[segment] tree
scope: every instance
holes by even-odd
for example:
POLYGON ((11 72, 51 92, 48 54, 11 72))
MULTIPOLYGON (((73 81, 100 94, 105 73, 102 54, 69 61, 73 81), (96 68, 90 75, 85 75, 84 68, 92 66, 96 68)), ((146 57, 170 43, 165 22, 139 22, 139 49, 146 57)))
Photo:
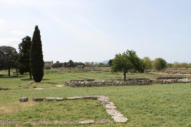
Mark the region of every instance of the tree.
POLYGON ((64 63, 60 63, 59 61, 55 61, 57 62, 53 64, 52 67, 55 68, 59 68, 64 66, 64 63))
POLYGON ((108 64, 111 68, 112 64, 113 58, 112 60, 111 58, 108 62, 108 64))
POLYGON ((0 49, 0 69, 8 69, 8 75, 10 78, 10 72, 11 68, 16 68, 17 66, 17 61, 18 55, 16 49, 12 47, 8 46, 1 46, 0 49))
POLYGON ((145 64, 145 69, 152 69, 152 62, 149 57, 145 57, 144 56, 143 61, 145 64))
POLYGON ((117 72, 119 71, 123 72, 124 78, 125 81, 126 79, 126 74, 128 71, 133 69, 134 70, 140 72, 144 72, 145 66, 142 60, 137 56, 135 51, 129 50, 127 50, 127 51, 121 54, 117 54, 113 60, 112 63, 112 70, 113 72, 117 72))
POLYGON ((69 60, 68 63, 68 67, 74 67, 74 62, 71 60, 69 60))
POLYGON ((26 36, 26 37, 22 39, 22 41, 19 45, 19 61, 18 59, 19 65, 19 72, 22 74, 26 72, 29 72, 30 79, 32 79, 32 77, 30 65, 30 55, 31 45, 32 41, 31 43, 31 38, 28 36, 26 36))
POLYGON ((40 82, 42 80, 44 73, 44 63, 43 58, 42 45, 41 40, 40 31, 37 25, 35 28, 35 29, 32 40, 31 51, 31 55, 30 59, 31 58, 30 62, 31 66, 32 75, 35 82, 40 82))
POLYGON ((167 67, 167 63, 164 59, 160 58, 156 58, 153 63, 153 67, 157 70, 161 70, 166 68, 167 67))

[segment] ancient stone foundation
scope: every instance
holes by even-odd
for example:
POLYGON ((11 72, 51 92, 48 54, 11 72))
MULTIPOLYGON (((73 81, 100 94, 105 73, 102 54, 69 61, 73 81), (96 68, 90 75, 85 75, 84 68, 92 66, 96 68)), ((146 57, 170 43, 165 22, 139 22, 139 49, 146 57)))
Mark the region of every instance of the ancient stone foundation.
POLYGON ((152 82, 156 83, 165 84, 180 83, 191 83, 191 79, 185 77, 179 76, 162 76, 160 77, 159 77, 155 80, 152 82))
MULTIPOLYGON (((109 98, 105 96, 78 96, 74 97, 69 97, 65 98, 59 97, 49 97, 41 98, 43 97, 37 98, 33 98, 32 100, 36 102, 43 101, 61 101, 70 100, 70 101, 74 100, 87 99, 94 100, 98 100, 105 109, 108 114, 112 117, 113 121, 119 123, 123 123, 127 122, 128 119, 120 112, 117 109, 117 108, 113 102, 111 102, 109 98)), ((109 123, 112 121, 108 120, 103 120, 95 122, 94 120, 84 120, 86 121, 82 121, 76 122, 75 123, 84 124, 103 123, 109 123)), ((28 98, 27 97, 23 97, 18 100, 21 102, 28 102, 28 98)), ((60 123, 65 124, 68 122, 61 121, 63 122, 59 121, 57 122, 60 123)), ((53 122, 48 121, 44 123, 47 123, 45 124, 51 123, 53 122)), ((21 124, 23 123, 17 122, 12 122, 17 124, 17 123, 21 124)), ((70 124, 74 124, 74 123, 74 122, 70 122, 70 124)), ((33 124, 37 124, 32 122, 31 122, 33 124)), ((6 123, 5 121, 4 123, 6 123)), ((1 122, 0 124, 1 126, 1 122)))
POLYGON ((152 81, 148 79, 144 78, 137 78, 133 79, 129 79, 125 81, 121 80, 109 81, 103 81, 87 80, 72 80, 69 82, 65 82, 66 87, 67 86, 76 87, 92 87, 97 86, 95 87, 104 86, 116 86, 131 85, 148 85, 152 84, 152 81))

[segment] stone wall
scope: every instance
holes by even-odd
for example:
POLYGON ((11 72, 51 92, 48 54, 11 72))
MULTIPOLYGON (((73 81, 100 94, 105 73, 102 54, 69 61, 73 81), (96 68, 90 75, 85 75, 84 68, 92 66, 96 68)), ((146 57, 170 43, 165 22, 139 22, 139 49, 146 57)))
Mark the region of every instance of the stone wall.
POLYGON ((84 80, 72 80, 69 82, 65 82, 66 87, 67 86, 76 87, 92 87, 97 86, 95 87, 104 86, 116 86, 131 85, 148 85, 152 84, 152 81, 148 79, 144 79, 146 78, 142 79, 129 79, 125 81, 116 81, 118 80, 114 81, 96 81, 92 79, 84 80))
POLYGON ((164 77, 159 77, 155 80, 152 82, 157 83, 165 84, 180 83, 191 83, 191 79, 185 77, 177 76, 165 76, 167 77, 162 76, 164 77))
POLYGON ((108 86, 116 86, 133 85, 150 85, 154 83, 166 84, 179 83, 191 83, 191 79, 187 78, 188 77, 174 76, 161 76, 163 77, 159 77, 154 80, 152 80, 144 78, 138 78, 128 79, 125 81, 121 80, 123 79, 118 79, 107 81, 96 81, 93 79, 76 80, 72 80, 68 82, 65 82, 66 87, 67 86, 74 87, 91 87, 108 86))

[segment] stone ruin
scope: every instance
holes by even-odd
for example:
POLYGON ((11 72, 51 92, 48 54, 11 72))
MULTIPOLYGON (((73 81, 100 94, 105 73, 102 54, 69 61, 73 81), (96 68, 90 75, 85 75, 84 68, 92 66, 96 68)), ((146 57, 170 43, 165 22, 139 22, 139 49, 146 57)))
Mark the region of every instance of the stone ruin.
POLYGON ((150 85, 154 83, 166 84, 179 83, 191 83, 191 79, 187 78, 189 77, 177 76, 161 76, 159 77, 155 78, 157 79, 152 80, 145 78, 130 78, 125 81, 123 79, 119 79, 104 81, 95 81, 95 79, 91 79, 77 80, 72 80, 68 82, 65 82, 66 87, 67 86, 74 87, 91 87, 108 86, 117 86, 134 85, 150 85))
POLYGON ((177 83, 191 83, 191 79, 187 78, 188 77, 178 76, 160 76, 159 78, 158 76, 156 80, 154 80, 154 83, 168 84, 177 83))
POLYGON ((92 87, 97 86, 95 87, 104 86, 116 86, 131 85, 148 85, 152 84, 152 80, 144 78, 134 78, 132 79, 128 79, 125 81, 121 80, 105 81, 95 81, 95 79, 91 79, 77 80, 72 80, 69 82, 65 82, 66 87, 67 86, 76 87, 92 87))
MULTIPOLYGON (((36 97, 32 99, 33 101, 37 102, 50 101, 54 101, 54 102, 58 101, 75 100, 79 100, 83 99, 84 100, 88 99, 93 100, 98 100, 100 103, 105 109, 108 114, 109 115, 110 115, 114 122, 119 123, 124 123, 128 121, 128 118, 123 115, 120 111, 118 111, 116 106, 108 97, 104 96, 77 96, 75 97, 68 97, 64 98, 60 97, 36 97)), ((18 124, 33 124, 33 125, 48 124, 46 125, 53 124, 57 125, 60 124, 68 124, 72 125, 76 123, 81 124, 86 124, 103 123, 110 123, 113 121, 107 120, 103 120, 95 122, 94 120, 84 120, 86 121, 69 122, 69 123, 66 121, 56 121, 56 124, 55 121, 50 121, 28 122, 23 122, 25 123, 10 121, 0 121, 0 125, 18 124)), ((20 102, 25 103, 29 101, 28 97, 23 97, 19 99, 20 102)))

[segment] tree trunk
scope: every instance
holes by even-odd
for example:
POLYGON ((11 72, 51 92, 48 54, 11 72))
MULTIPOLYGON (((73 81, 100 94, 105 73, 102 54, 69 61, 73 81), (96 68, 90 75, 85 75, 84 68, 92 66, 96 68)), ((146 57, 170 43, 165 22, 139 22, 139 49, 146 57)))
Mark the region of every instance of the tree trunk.
POLYGON ((124 81, 126 81, 126 72, 123 73, 124 77, 124 81))
POLYGON ((10 74, 10 66, 8 69, 8 77, 12 76, 10 74))
POLYGON ((30 70, 29 75, 30 80, 32 80, 32 74, 30 70))
POLYGON ((19 74, 18 72, 18 69, 16 67, 16 74, 17 78, 19 74))

